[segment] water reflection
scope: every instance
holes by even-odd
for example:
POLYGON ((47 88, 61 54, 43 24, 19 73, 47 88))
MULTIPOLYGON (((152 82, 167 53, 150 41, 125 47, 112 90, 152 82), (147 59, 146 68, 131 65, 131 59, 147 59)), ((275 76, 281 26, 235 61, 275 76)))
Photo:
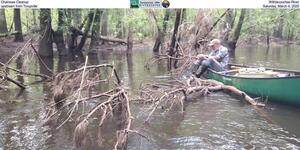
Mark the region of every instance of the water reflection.
POLYGON ((278 68, 296 70, 300 70, 300 55, 299 46, 285 46, 279 47, 281 46, 274 47, 270 47, 270 48, 258 46, 259 47, 241 48, 237 48, 235 56, 237 56, 236 57, 232 59, 232 62, 237 63, 253 65, 278 68))
POLYGON ((134 87, 133 71, 133 59, 132 61, 133 57, 132 59, 132 53, 129 53, 126 55, 127 57, 126 61, 127 59, 127 65, 128 69, 127 67, 128 72, 129 86, 130 87, 134 87))

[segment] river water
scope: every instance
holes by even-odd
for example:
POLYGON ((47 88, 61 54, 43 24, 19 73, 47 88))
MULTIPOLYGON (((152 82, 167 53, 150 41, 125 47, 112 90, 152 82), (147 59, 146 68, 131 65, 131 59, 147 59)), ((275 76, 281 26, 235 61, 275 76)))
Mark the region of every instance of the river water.
MULTIPOLYGON (((234 98, 224 93, 218 92, 205 97, 201 97, 197 101, 188 103, 185 113, 171 112, 167 114, 155 113, 151 120, 149 125, 143 125, 143 120, 147 114, 143 113, 139 105, 134 105, 132 112, 135 117, 133 127, 147 137, 147 139, 130 133, 128 149, 139 150, 145 150, 162 149, 166 150, 181 149, 300 149, 300 107, 290 106, 268 102, 266 108, 258 110, 240 100, 234 98)), ((0 91, 0 149, 74 149, 72 141, 75 124, 73 120, 67 123, 61 128, 55 129, 57 123, 53 122, 45 125, 43 119, 46 115, 46 107, 50 99, 47 87, 43 84, 33 84, 20 94, 17 87, 7 90, 0 91)), ((110 63, 114 62, 125 86, 130 89, 137 89, 142 81, 151 79, 162 78, 167 69, 161 65, 154 65, 149 72, 144 68, 145 60, 149 59, 152 55, 151 51, 138 50, 134 50, 132 57, 127 57, 123 52, 115 51, 107 51, 99 52, 97 57, 101 63, 110 63)), ((280 47, 267 49, 263 47, 237 49, 234 57, 230 61, 238 63, 300 70, 300 47, 280 47)), ((96 129, 92 125, 91 130, 88 135, 88 144, 82 149, 111 149, 114 141, 114 123, 104 126, 104 141, 102 147, 97 144, 95 136, 96 129)), ((38 63, 33 63, 29 65, 33 71, 39 71, 38 63)), ((25 77, 25 83, 31 83, 39 78, 25 77)), ((58 61, 54 60, 54 69, 59 70, 58 61)))

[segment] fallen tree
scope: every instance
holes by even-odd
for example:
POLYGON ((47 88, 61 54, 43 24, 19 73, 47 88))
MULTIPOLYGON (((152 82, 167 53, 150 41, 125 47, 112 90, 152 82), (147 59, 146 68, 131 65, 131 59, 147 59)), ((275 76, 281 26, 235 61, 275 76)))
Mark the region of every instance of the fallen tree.
POLYGON ((127 45, 127 40, 125 40, 117 38, 110 37, 104 36, 99 36, 99 38, 98 39, 103 41, 106 42, 110 42, 122 44, 127 45))
POLYGON ((0 37, 5 37, 18 34, 20 32, 16 31, 13 31, 15 32, 7 33, 2 33, 1 32, 0 37))
POLYGON ((191 95, 196 94, 196 97, 208 95, 210 92, 219 91, 228 91, 237 95, 244 100, 255 107, 259 106, 265 106, 265 105, 256 101, 245 93, 232 86, 224 85, 224 84, 214 80, 206 80, 198 78, 192 76, 186 80, 172 79, 163 83, 161 82, 152 82, 146 83, 141 86, 140 92, 140 96, 134 100, 143 103, 150 104, 148 116, 149 117, 144 121, 148 123, 150 118, 153 114, 158 108, 163 108, 164 111, 169 111, 174 109, 184 112, 185 108, 185 103, 191 100, 190 99, 191 95))

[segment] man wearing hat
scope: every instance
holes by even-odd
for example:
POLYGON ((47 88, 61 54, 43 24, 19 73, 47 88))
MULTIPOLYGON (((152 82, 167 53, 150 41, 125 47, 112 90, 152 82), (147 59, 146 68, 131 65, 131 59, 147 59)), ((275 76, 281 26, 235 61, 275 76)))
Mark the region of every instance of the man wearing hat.
POLYGON ((206 55, 200 54, 196 56, 197 60, 193 62, 192 68, 191 69, 192 73, 196 75, 198 78, 209 68, 219 72, 220 71, 224 71, 227 67, 229 59, 228 49, 222 45, 221 46, 221 41, 218 39, 213 39, 208 45, 212 50, 210 54, 208 55, 206 55))

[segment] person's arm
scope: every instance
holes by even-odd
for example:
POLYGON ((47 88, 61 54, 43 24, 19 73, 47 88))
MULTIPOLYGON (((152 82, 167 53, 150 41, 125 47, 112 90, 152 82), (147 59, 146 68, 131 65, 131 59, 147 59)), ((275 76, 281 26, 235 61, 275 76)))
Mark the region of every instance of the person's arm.
POLYGON ((195 57, 198 59, 207 59, 208 57, 208 55, 200 54, 199 54, 195 57))
POLYGON ((211 59, 214 59, 218 61, 218 62, 222 61, 223 58, 227 56, 225 55, 228 55, 228 49, 226 48, 222 48, 219 53, 215 56, 210 56, 211 59))

